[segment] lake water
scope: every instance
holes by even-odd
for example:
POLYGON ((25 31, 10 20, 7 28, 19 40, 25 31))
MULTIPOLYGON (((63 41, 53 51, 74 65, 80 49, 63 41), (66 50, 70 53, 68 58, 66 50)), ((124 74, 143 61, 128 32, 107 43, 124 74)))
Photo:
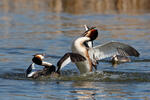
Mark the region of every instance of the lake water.
MULTIPOLYGON (((22 1, 16 0, 13 2, 10 0, 2 0, 0 3, 0 73, 0 100, 62 100, 67 99, 72 100, 96 100, 100 99, 115 100, 125 99, 136 100, 150 100, 150 13, 149 9, 144 8, 142 9, 134 9, 130 11, 130 9, 121 9, 121 10, 105 8, 105 9, 96 8, 92 6, 97 2, 94 0, 93 4, 89 5, 90 9, 86 9, 89 7, 82 7, 83 2, 79 4, 77 2, 66 2, 63 0, 57 1, 59 0, 43 0, 45 1, 35 0, 31 1, 23 0, 22 1), (63 68, 61 77, 55 79, 53 78, 45 78, 34 80, 25 78, 24 73, 27 68, 32 62, 32 58, 35 53, 46 53, 52 56, 46 60, 56 65, 57 61, 67 52, 71 51, 71 42, 83 33, 85 30, 83 26, 85 24, 91 26, 95 26, 99 31, 99 36, 95 43, 97 45, 110 41, 117 41, 129 44, 135 48, 141 53, 140 57, 136 58, 132 57, 132 62, 120 64, 114 67, 109 63, 108 59, 100 61, 98 66, 98 71, 84 75, 79 75, 77 69, 74 64, 70 64, 63 68), (70 4, 75 4, 77 6, 70 6, 70 4), (79 9, 77 5, 79 5, 79 9)), ((97 3, 98 5, 103 1, 97 3)))

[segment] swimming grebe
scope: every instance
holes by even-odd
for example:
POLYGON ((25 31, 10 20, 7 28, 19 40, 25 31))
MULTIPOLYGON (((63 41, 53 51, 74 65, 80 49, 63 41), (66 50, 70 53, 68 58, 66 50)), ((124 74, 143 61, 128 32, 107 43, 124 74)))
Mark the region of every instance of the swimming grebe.
POLYGON ((32 60, 33 62, 28 68, 26 71, 26 77, 31 78, 37 78, 41 76, 45 76, 50 75, 54 72, 55 72, 56 68, 53 64, 43 61, 45 57, 46 59, 48 56, 46 58, 46 55, 44 54, 35 54, 32 60), (41 70, 36 70, 35 65, 36 64, 42 66, 43 66, 45 67, 41 70))
MULTIPOLYGON (((83 73, 92 72, 93 70, 93 66, 95 66, 97 65, 97 61, 105 58, 114 56, 115 55, 120 55, 124 56, 128 55, 129 56, 133 56, 138 57, 140 55, 137 50, 130 46, 126 44, 118 42, 110 42, 100 45, 93 47, 93 45, 90 46, 86 44, 90 42, 91 42, 96 39, 96 37, 99 35, 97 34, 98 32, 94 29, 91 30, 93 31, 89 30, 82 36, 84 37, 79 37, 75 40, 73 41, 72 46, 72 53, 75 53, 80 55, 86 58, 86 60, 78 62, 75 62, 75 63, 81 74, 83 73), (86 34, 89 32, 89 35, 86 34), (90 34, 90 32, 92 33, 94 34, 90 34)), ((64 62, 68 62, 67 63, 63 63, 63 62, 60 64, 58 66, 57 72, 60 72, 60 70, 62 67, 63 64, 63 67, 70 62, 72 61, 70 60, 67 61, 68 57, 64 55, 63 60, 64 62)))
POLYGON ((131 60, 129 57, 125 56, 118 55, 114 55, 111 60, 112 64, 112 65, 120 63, 130 62, 131 60))
MULTIPOLYGON (((60 73, 55 71, 56 67, 52 64, 48 62, 43 61, 45 57, 46 58, 51 56, 49 56, 44 54, 35 54, 32 60, 34 62, 27 68, 26 73, 26 77, 31 78, 37 78, 41 76, 47 76, 49 75, 53 77, 57 77, 60 76, 60 73), (35 64, 42 66, 43 66, 45 67, 41 70, 38 70, 35 68, 35 64)), ((67 53, 58 61, 57 65, 63 67, 65 63, 69 62, 67 61, 72 62, 70 61, 74 62, 78 62, 86 60, 84 57, 78 54, 74 53, 67 53), (66 58, 67 56, 67 60, 66 58), (63 61, 63 65, 62 63, 63 61)))

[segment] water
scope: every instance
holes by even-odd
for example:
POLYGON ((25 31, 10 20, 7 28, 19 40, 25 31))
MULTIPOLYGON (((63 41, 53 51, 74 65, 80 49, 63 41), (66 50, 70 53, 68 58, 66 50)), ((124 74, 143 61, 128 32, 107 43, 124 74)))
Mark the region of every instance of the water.
MULTIPOLYGON (((42 2, 40 0, 36 1, 28 1, 24 0, 21 2, 17 1, 13 2, 10 0, 0 1, 0 62, 0 100, 37 100, 41 99, 45 100, 52 99, 57 100, 61 99, 90 100, 100 99, 117 100, 123 99, 138 100, 146 100, 150 99, 150 50, 150 16, 149 9, 146 9, 147 6, 141 10, 137 9, 138 10, 120 9, 118 10, 109 8, 107 9, 97 10, 94 7, 88 10, 83 8, 81 8, 81 11, 74 6, 73 5, 74 11, 67 7, 70 5, 66 1, 66 9, 64 6, 64 2, 53 1, 48 1, 46 0, 42 2), (24 72, 31 63, 32 56, 36 53, 48 53, 53 57, 46 60, 56 65, 57 62, 65 53, 70 51, 71 42, 85 31, 83 27, 84 23, 91 26, 96 26, 99 31, 99 38, 95 41, 95 45, 99 45, 99 44, 114 40, 129 44, 136 48, 141 54, 139 58, 132 58, 132 62, 128 63, 121 64, 115 67, 114 67, 109 63, 108 59, 100 61, 98 66, 98 71, 84 75, 79 75, 75 65, 71 64, 67 65, 62 71, 63 75, 58 78, 42 78, 37 80, 29 79, 25 79, 24 72)), ((76 2, 79 7, 82 7, 82 6, 76 2)), ((95 4, 94 1, 91 5, 95 4)), ((101 1, 97 2, 100 3, 101 1)))

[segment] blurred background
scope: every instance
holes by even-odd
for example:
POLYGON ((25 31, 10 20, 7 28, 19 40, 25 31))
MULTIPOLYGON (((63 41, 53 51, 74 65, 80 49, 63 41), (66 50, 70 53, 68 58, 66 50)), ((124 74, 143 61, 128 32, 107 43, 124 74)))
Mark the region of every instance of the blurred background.
POLYGON ((0 5, 1 11, 2 11, 6 13, 11 12, 22 13, 20 12, 25 13, 22 11, 27 11, 31 10, 37 12, 41 12, 46 10, 48 12, 62 13, 77 14, 84 14, 89 13, 95 14, 93 13, 100 14, 128 14, 135 15, 139 14, 148 13, 150 9, 149 0, 81 0, 83 1, 77 0, 42 0, 44 1, 38 0, 30 0, 32 1, 25 0, 19 1, 21 0, 1 0, 1 7, 0 5))
POLYGON ((72 99, 79 100, 88 100, 105 99, 114 100, 127 99, 146 100, 150 99, 150 50, 150 0, 0 0, 0 70, 0 99, 5 100, 27 100, 25 99, 34 100, 42 99, 45 100, 51 99, 56 100, 72 99), (129 44, 138 50, 141 54, 139 58, 132 58, 132 62, 120 64, 114 68, 108 60, 99 61, 98 72, 87 75, 79 75, 76 67, 72 64, 67 65, 62 71, 63 72, 63 76, 57 79, 48 79, 34 80, 25 78, 25 71, 32 62, 32 58, 35 53, 49 53, 52 57, 46 60, 55 65, 60 58, 67 52, 70 52, 71 42, 79 36, 85 31, 84 26, 85 24, 89 26, 95 26, 99 32, 98 40, 94 41, 94 45, 98 45, 110 41, 117 41, 129 44))

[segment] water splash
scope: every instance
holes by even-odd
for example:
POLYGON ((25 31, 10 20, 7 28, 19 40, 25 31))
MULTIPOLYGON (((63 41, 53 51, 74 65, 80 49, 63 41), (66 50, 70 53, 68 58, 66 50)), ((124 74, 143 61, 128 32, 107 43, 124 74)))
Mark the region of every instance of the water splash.
POLYGON ((34 79, 26 78, 24 73, 8 73, 0 74, 0 78, 6 79, 17 80, 30 80, 34 81, 32 80, 41 81, 92 81, 109 82, 129 82, 133 81, 140 82, 150 82, 150 73, 148 72, 128 72, 112 71, 102 71, 92 72, 87 74, 83 74, 81 75, 76 72, 74 72, 71 70, 67 70, 63 72, 62 71, 62 76, 58 77, 50 77, 52 76, 41 77, 37 79, 34 79))

